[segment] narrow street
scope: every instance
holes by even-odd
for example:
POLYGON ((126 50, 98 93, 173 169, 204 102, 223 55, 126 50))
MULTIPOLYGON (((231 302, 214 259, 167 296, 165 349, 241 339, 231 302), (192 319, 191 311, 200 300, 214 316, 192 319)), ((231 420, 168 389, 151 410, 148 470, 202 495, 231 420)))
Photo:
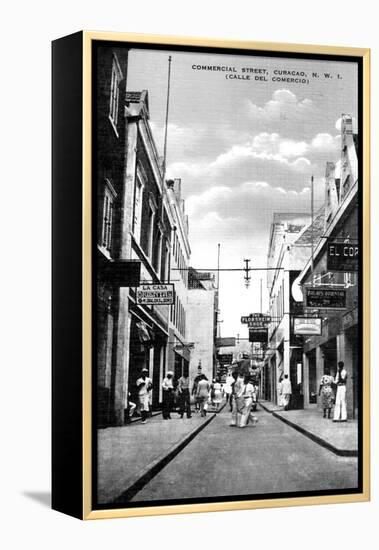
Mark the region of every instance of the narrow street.
MULTIPOLYGON (((339 457, 315 443, 260 408, 257 413, 259 419, 257 427, 253 428, 250 424, 244 429, 229 427, 230 417, 228 409, 224 409, 184 450, 159 473, 134 497, 132 501, 146 501, 176 498, 197 498, 213 496, 260 494, 301 491, 324 490, 355 487, 357 483, 357 459, 353 457, 339 457)), ((185 418, 184 422, 191 422, 185 418)))

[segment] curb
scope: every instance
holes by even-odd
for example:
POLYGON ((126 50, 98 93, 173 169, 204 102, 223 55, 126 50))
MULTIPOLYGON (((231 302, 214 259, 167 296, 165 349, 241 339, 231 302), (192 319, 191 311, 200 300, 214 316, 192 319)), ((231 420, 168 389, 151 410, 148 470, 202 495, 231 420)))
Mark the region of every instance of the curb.
POLYGON ((332 452, 338 456, 351 457, 358 457, 358 450, 340 449, 336 447, 327 441, 309 431, 295 423, 284 417, 274 411, 270 411, 267 407, 260 403, 259 404, 262 408, 283 422, 301 433, 316 443, 332 452))
POLYGON ((212 413, 202 424, 196 427, 175 444, 167 451, 166 451, 140 471, 135 481, 115 499, 112 502, 112 504, 122 504, 127 502, 132 498, 154 477, 186 447, 194 438, 199 433, 217 416, 217 413, 212 413))

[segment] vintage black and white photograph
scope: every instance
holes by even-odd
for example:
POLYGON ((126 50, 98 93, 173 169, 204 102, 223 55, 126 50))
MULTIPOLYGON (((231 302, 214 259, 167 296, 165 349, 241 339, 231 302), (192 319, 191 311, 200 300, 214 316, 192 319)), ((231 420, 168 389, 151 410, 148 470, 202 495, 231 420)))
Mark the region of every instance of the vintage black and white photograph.
POLYGON ((95 41, 93 51, 93 448, 93 502, 95 509, 355 493, 362 492, 362 269, 361 256, 362 216, 361 145, 362 102, 360 61, 352 57, 144 45, 95 41))

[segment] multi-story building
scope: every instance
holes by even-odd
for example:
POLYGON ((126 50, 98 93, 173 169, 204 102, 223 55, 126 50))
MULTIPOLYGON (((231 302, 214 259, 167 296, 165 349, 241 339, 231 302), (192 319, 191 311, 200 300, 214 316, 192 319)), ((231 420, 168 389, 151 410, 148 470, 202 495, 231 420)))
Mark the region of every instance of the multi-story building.
MULTIPOLYGON (((268 345, 261 377, 263 397, 278 404, 278 396, 277 392, 278 384, 285 374, 289 375, 293 388, 293 405, 298 407, 302 406, 301 389, 297 379, 297 365, 301 357, 301 345, 293 332, 292 317, 298 309, 298 297, 293 292, 293 287, 303 267, 311 255, 311 246, 306 237, 306 230, 310 220, 310 215, 299 213, 275 213, 271 226, 267 267, 267 280, 269 295, 269 313, 271 317, 268 333, 268 345)), ((319 219, 318 226, 324 226, 319 219)))
POLYGON ((340 291, 345 295, 345 308, 339 309, 305 308, 308 314, 322 317, 322 334, 304 338, 303 355, 304 387, 304 403, 306 407, 319 406, 318 385, 321 377, 325 372, 336 371, 337 362, 343 360, 348 373, 347 394, 348 413, 350 417, 357 416, 360 356, 358 326, 359 317, 358 304, 358 275, 356 271, 358 264, 355 260, 359 252, 358 166, 357 152, 358 146, 358 136, 353 133, 352 120, 350 116, 343 114, 341 126, 341 159, 336 163, 328 162, 326 167, 325 186, 325 209, 323 233, 317 241, 312 259, 305 264, 299 277, 299 281, 302 286, 304 295, 309 287, 321 290, 340 291), (334 252, 335 258, 329 258, 334 252))
POLYGON ((125 102, 128 54, 127 50, 120 48, 99 47, 95 58, 97 79, 96 92, 96 116, 94 120, 96 141, 95 146, 96 169, 97 221, 97 235, 96 252, 94 256, 98 276, 96 288, 97 294, 97 400, 98 426, 104 426, 115 421, 114 414, 117 399, 115 389, 115 383, 117 366, 114 350, 114 333, 117 326, 119 289, 112 284, 109 275, 109 269, 115 267, 115 261, 119 256, 122 223, 119 215, 124 189, 126 123, 124 106, 125 102))
MULTIPOLYGON (((149 123, 148 91, 126 93, 125 106, 127 121, 127 142, 123 217, 124 223, 122 251, 124 257, 141 262, 140 283, 165 283, 169 280, 170 256, 174 224, 168 195, 163 180, 163 166, 159 158, 149 123)), ((123 378, 120 382, 125 400, 128 392, 135 400, 136 382, 142 368, 147 368, 153 384, 152 395, 152 408, 158 407, 161 400, 161 387, 165 369, 169 335, 169 319, 171 305, 138 305, 136 298, 136 290, 124 288, 122 299, 124 319, 117 346, 120 364, 123 368, 123 378)))
POLYGON ((189 373, 189 366, 192 343, 188 341, 187 308, 189 262, 191 252, 188 233, 189 229, 188 224, 188 218, 185 213, 185 202, 182 198, 181 189, 181 179, 167 180, 167 194, 173 222, 173 229, 171 246, 170 273, 170 280, 175 286, 175 301, 170 311, 169 328, 169 338, 167 352, 167 370, 173 370, 176 380, 185 372, 189 373))
POLYGON ((165 367, 168 342, 170 306, 137 305, 136 288, 142 282, 159 284, 168 280, 173 223, 169 201, 163 182, 163 172, 149 124, 148 92, 127 92, 125 88, 126 55, 116 50, 107 50, 99 58, 98 74, 101 83, 109 81, 109 87, 99 86, 97 125, 98 129, 97 157, 99 179, 97 183, 98 197, 98 232, 97 263, 99 278, 97 286, 98 301, 97 326, 98 350, 97 367, 98 391, 97 402, 99 425, 121 425, 124 421, 124 413, 129 393, 135 401, 136 381, 142 368, 147 368, 153 381, 152 406, 157 407, 160 401, 160 389, 165 367), (139 267, 138 278, 131 281, 135 266, 139 267), (117 284, 113 271, 118 270, 117 284))
POLYGON ((187 337, 189 342, 193 343, 193 348, 191 351, 189 370, 190 379, 193 380, 200 371, 210 380, 215 376, 216 368, 216 346, 215 346, 217 310, 218 303, 217 298, 217 290, 214 273, 210 272, 200 272, 190 267, 189 272, 187 303, 187 337))

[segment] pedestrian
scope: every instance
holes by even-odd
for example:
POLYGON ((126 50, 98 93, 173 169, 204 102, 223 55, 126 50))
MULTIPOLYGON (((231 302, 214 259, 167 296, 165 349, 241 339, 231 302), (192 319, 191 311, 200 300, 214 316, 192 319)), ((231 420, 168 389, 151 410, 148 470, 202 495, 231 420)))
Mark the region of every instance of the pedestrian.
POLYGON ((178 385, 178 390, 180 405, 180 413, 182 419, 186 411, 187 418, 191 418, 191 406, 190 401, 189 380, 188 371, 184 371, 182 376, 179 378, 178 385))
POLYGON ((337 373, 334 382, 337 387, 334 412, 333 422, 347 422, 347 411, 346 394, 347 372, 344 367, 344 361, 339 361, 338 366, 337 373))
POLYGON ((142 424, 145 424, 150 407, 150 392, 152 388, 152 380, 148 376, 148 369, 143 368, 141 372, 141 376, 137 380, 136 384, 138 392, 139 407, 141 414, 142 424))
POLYGON ((130 423, 135 410, 137 406, 134 402, 131 401, 131 392, 127 392, 127 397, 125 405, 126 405, 124 411, 124 423, 130 423))
POLYGON ((280 375, 277 386, 277 397, 278 405, 279 407, 283 406, 283 400, 282 385, 283 379, 282 375, 280 375))
POLYGON ((334 401, 334 390, 333 392, 334 377, 329 374, 325 373, 321 378, 320 382, 319 391, 319 396, 321 396, 321 403, 323 410, 323 418, 328 418, 329 420, 331 415, 331 411, 334 401))
POLYGON ((198 384, 202 377, 202 374, 200 373, 195 377, 192 389, 192 395, 194 399, 195 405, 195 412, 199 412, 200 410, 200 405, 199 401, 197 397, 197 388, 198 384))
POLYGON ((174 396, 173 371, 168 371, 165 378, 163 379, 162 386, 163 391, 162 400, 162 413, 163 419, 171 419, 171 411, 173 406, 174 396))
POLYGON ((220 405, 222 403, 222 399, 223 395, 221 383, 218 380, 214 379, 213 382, 213 403, 215 407, 217 412, 219 411, 220 405))
POLYGON ((284 410, 289 410, 291 397, 292 393, 292 387, 291 382, 288 377, 288 374, 285 374, 281 385, 282 399, 282 405, 284 408, 284 410))
POLYGON ((201 416, 204 417, 206 416, 207 406, 209 395, 210 385, 206 376, 203 373, 197 385, 197 399, 199 403, 201 416))
POLYGON ((246 427, 251 419, 254 427, 258 419, 252 415, 251 410, 253 403, 254 399, 255 389, 253 382, 250 376, 246 375, 242 386, 240 390, 239 401, 240 406, 239 406, 237 423, 238 427, 242 428, 246 427))
POLYGON ((239 416, 241 413, 244 405, 244 401, 242 397, 242 391, 244 383, 244 377, 237 372, 236 370, 233 374, 234 382, 232 386, 233 390, 232 391, 232 417, 231 421, 230 426, 238 426, 239 416))
POLYGON ((228 404, 229 402, 230 411, 232 411, 232 386, 234 383, 234 379, 231 373, 229 373, 226 378, 224 386, 224 390, 226 399, 226 404, 228 404))

